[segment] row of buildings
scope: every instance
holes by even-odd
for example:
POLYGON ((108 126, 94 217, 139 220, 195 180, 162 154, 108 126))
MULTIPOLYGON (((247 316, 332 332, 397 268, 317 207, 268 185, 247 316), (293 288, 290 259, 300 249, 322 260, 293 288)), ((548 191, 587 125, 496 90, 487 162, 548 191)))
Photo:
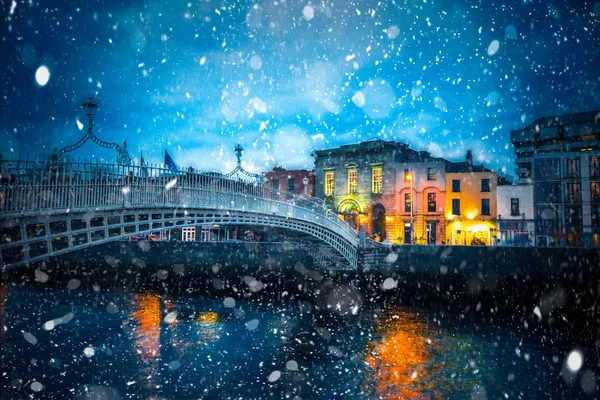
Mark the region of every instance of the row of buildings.
POLYGON ((300 170, 289 171, 279 168, 263 174, 268 185, 282 192, 306 193, 325 199, 326 204, 358 231, 378 240, 395 243, 472 245, 599 246, 600 242, 600 111, 537 119, 523 129, 511 132, 511 141, 515 147, 518 179, 513 183, 482 165, 475 165, 471 152, 467 150, 465 162, 454 162, 432 156, 427 152, 410 149, 407 144, 379 139, 317 151, 313 154, 315 161, 315 171, 300 170))

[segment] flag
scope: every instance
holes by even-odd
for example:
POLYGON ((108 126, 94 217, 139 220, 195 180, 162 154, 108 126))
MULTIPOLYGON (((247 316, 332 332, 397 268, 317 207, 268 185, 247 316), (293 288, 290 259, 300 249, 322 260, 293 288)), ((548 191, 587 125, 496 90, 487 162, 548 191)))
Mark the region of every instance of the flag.
POLYGON ((148 171, 142 152, 140 152, 140 177, 145 178, 147 178, 149 174, 148 171))
POLYGON ((174 170, 177 170, 178 168, 172 158, 167 151, 166 149, 165 151, 165 159, 164 163, 166 168, 174 170))

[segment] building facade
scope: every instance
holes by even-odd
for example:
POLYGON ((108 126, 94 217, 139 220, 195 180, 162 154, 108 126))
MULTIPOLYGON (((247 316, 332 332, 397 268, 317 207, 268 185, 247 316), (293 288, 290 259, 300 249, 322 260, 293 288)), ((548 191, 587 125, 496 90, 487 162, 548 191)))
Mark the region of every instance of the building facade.
POLYGON ((534 216, 533 193, 533 185, 529 184, 522 184, 520 185, 499 185, 497 188, 497 205, 498 209, 497 230, 497 244, 509 246, 535 246, 535 229, 534 216))
POLYGON ((600 246, 600 110, 581 113, 539 118, 521 130, 511 131, 511 141, 516 149, 519 182, 532 182, 534 209, 536 246, 600 246))
POLYGON ((264 178, 264 182, 267 186, 279 191, 280 202, 288 200, 289 192, 300 196, 304 194, 306 189, 306 191, 309 196, 314 196, 314 174, 312 171, 304 170, 287 170, 281 167, 276 167, 271 171, 262 173, 264 178), (304 187, 304 178, 308 179, 306 188, 304 187))
POLYGON ((439 244, 444 243, 445 235, 444 201, 446 160, 432 157, 426 152, 419 152, 411 149, 404 143, 385 141, 379 139, 335 148, 316 151, 313 155, 315 159, 315 196, 324 198, 329 207, 356 229, 375 239, 395 243, 406 243, 439 244))
POLYGON ((497 200, 497 174, 481 166, 473 165, 472 155, 469 150, 466 162, 449 164, 446 174, 446 200, 445 209, 447 221, 446 232, 447 244, 458 245, 495 245, 496 240, 497 200))

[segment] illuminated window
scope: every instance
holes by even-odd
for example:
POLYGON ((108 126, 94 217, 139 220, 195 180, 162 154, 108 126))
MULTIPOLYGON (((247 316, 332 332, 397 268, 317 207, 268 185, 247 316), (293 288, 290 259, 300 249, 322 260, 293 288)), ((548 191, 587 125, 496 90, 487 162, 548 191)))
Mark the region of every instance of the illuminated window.
POLYGON ((581 202, 581 183, 579 182, 568 182, 564 185, 566 185, 566 194, 565 192, 567 202, 572 203, 581 202))
POLYGON ((334 172, 330 171, 325 173, 325 196, 333 196, 334 194, 335 185, 334 176, 334 172))
POLYGON ((436 212, 437 210, 436 193, 428 193, 428 212, 436 212))
POLYGON ((182 241, 195 241, 196 239, 196 228, 194 227, 185 227, 183 228, 182 229, 182 241))
POLYGON ((383 180, 382 169, 381 167, 374 167, 372 170, 372 193, 380 193, 382 189, 382 184, 383 180))
POLYGON ((592 202, 600 202, 600 181, 591 181, 590 185, 591 187, 591 196, 592 202))
POLYGON ((600 177, 600 158, 597 156, 592 156, 590 159, 590 176, 593 177, 600 177))
POLYGON ((565 162, 565 174, 566 178, 578 178, 580 175, 580 162, 579 158, 575 158, 577 159, 566 159, 565 162))
POLYGON ((405 212, 411 212, 412 201, 410 193, 405 193, 405 212))
POLYGON ((358 193, 358 174, 357 170, 349 170, 348 173, 348 194, 354 194, 358 193))

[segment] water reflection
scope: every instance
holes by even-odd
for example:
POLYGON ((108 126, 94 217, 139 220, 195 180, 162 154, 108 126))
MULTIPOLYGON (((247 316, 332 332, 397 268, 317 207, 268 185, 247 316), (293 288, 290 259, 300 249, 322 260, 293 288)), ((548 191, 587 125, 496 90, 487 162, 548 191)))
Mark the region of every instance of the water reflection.
POLYGON ((307 304, 267 305, 236 300, 236 308, 225 308, 222 299, 180 298, 154 293, 135 294, 56 289, 6 288, 0 285, 0 313, 5 334, 0 333, 0 355, 6 374, 0 376, 1 398, 25 398, 32 393, 30 382, 37 381, 43 384, 42 398, 68 398, 93 386, 125 398, 240 398, 351 398, 412 399, 517 398, 524 392, 527 398, 577 398, 573 393, 564 390, 564 380, 553 371, 546 352, 493 325, 474 327, 437 319, 435 314, 399 307, 376 310, 363 309, 359 314, 346 317, 319 311, 307 304), (75 318, 48 331, 43 328, 44 322, 72 311, 75 318), (23 332, 35 334, 36 344, 24 337, 23 332), (90 347, 97 349, 90 358, 82 350, 90 347))
POLYGON ((377 330, 381 338, 370 344, 367 356, 365 360, 374 372, 372 379, 368 381, 368 385, 373 385, 376 389, 380 398, 391 398, 416 399, 421 398, 425 390, 433 391, 435 397, 439 397, 439 392, 435 390, 435 369, 430 365, 435 353, 439 352, 437 345, 430 339, 436 334, 429 328, 426 319, 416 314, 410 314, 401 310, 393 310, 377 318, 378 326, 377 330))
POLYGON ((159 377, 160 375, 159 366, 161 343, 161 299, 158 295, 151 293, 138 294, 136 301, 136 305, 133 309, 131 318, 134 323, 134 345, 139 358, 140 364, 139 375, 138 379, 143 381, 144 387, 149 388, 156 388, 160 387, 159 377))

